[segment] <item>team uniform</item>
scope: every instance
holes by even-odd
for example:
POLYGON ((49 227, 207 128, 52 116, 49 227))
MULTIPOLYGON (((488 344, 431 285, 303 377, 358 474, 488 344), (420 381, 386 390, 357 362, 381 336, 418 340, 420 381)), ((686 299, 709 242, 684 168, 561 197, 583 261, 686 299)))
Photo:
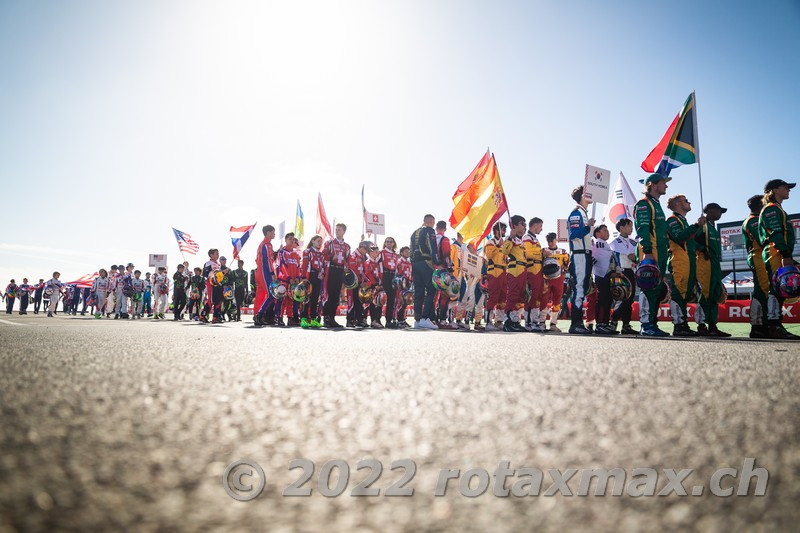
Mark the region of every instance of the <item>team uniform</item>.
POLYGON ((550 325, 550 330, 554 331, 558 331, 557 322, 561 313, 563 296, 565 283, 564 277, 569 265, 570 257, 569 253, 564 249, 559 247, 551 248, 548 246, 544 253, 546 257, 555 259, 559 264, 561 268, 560 275, 552 279, 545 279, 543 283, 543 288, 540 306, 540 318, 546 327, 545 322, 549 315, 550 325))
MULTIPOLYGON (((452 273, 451 254, 451 240, 442 233, 436 233, 437 255, 441 261, 435 267, 452 273)), ((450 298, 446 291, 437 290, 435 299, 436 305, 436 319, 440 327, 444 325, 448 322, 448 314, 450 306, 450 298)))
POLYGON ((270 324, 274 323, 275 319, 275 300, 271 293, 270 288, 273 281, 274 269, 274 254, 270 240, 264 238, 258 246, 256 257, 256 285, 254 303, 254 321, 257 325, 270 324))
MULTIPOLYGON (((281 248, 278 253, 278 260, 276 265, 277 279, 289 288, 293 282, 301 278, 301 259, 295 250, 290 250, 285 248, 281 248)), ((279 321, 282 321, 282 317, 284 313, 289 317, 289 325, 295 325, 299 324, 299 303, 293 300, 288 291, 286 297, 277 303, 275 311, 279 321)))
POLYGON ((146 277, 144 280, 145 286, 142 301, 142 313, 148 316, 152 316, 152 283, 151 279, 146 277))
POLYGON ((747 252, 747 263, 753 274, 753 293, 750 308, 750 318, 752 326, 765 327, 768 322, 768 301, 770 290, 770 277, 767 271, 763 255, 764 246, 760 238, 758 225, 760 220, 758 215, 750 214, 747 219, 743 222, 742 231, 747 252))
POLYGON ((768 325, 772 328, 781 328, 783 299, 776 291, 773 281, 774 274, 781 268, 783 258, 791 258, 795 242, 795 237, 792 225, 781 205, 773 201, 763 207, 759 216, 758 229, 759 238, 763 245, 762 256, 770 284, 767 309, 768 325))
POLYGON ((22 315, 27 315, 27 308, 29 304, 30 294, 32 289, 30 285, 26 283, 18 285, 18 297, 20 301, 19 314, 22 315))
POLYGON ((389 248, 384 248, 381 252, 380 259, 383 271, 382 280, 381 284, 387 297, 386 308, 386 327, 392 327, 396 324, 397 310, 396 308, 397 292, 393 285, 394 278, 398 275, 398 263, 401 258, 401 256, 389 248))
MULTIPOLYGON (((640 239, 639 248, 639 261, 643 259, 645 254, 653 254, 663 282, 668 253, 668 241, 665 215, 658 200, 647 193, 644 198, 640 199, 634 206, 634 223, 637 234, 640 239)), ((640 291, 639 301, 640 309, 640 320, 643 326, 651 326, 656 327, 658 316, 661 287, 659 286, 647 291, 640 291)))
POLYGON ((491 238, 485 246, 484 251, 486 256, 487 268, 487 277, 488 293, 485 308, 487 316, 487 327, 491 326, 495 326, 494 322, 502 323, 504 319, 507 273, 507 257, 502 247, 504 243, 502 239, 491 238))
POLYGON ((126 271, 126 272, 120 275, 117 281, 115 295, 116 304, 115 313, 115 318, 118 317, 127 318, 128 312, 128 295, 130 292, 130 281, 132 277, 131 273, 126 271))
POLYGON ((323 254, 325 265, 325 270, 323 280, 323 310, 322 314, 327 325, 334 325, 341 294, 343 277, 348 261, 351 252, 350 247, 345 241, 335 238, 328 240, 323 248, 323 254))
POLYGON ((526 320, 526 328, 530 331, 538 331, 543 329, 541 324, 545 321, 540 317, 540 310, 542 306, 542 298, 544 283, 544 277, 542 273, 542 268, 543 258, 542 247, 538 240, 537 236, 530 231, 527 231, 522 239, 527 260, 526 273, 527 286, 530 294, 525 304, 526 320))
MULTIPOLYGON (((407 307, 402 295, 403 287, 396 288, 395 295, 395 305, 394 310, 396 321, 400 327, 409 327, 406 321, 407 307)), ((403 285, 411 287, 413 283, 411 260, 399 256, 397 262, 397 275, 403 278, 403 285)))
POLYGON ((35 286, 34 299, 34 314, 38 314, 42 304, 43 294, 45 285, 44 283, 40 283, 35 286))
POLYGON ((595 290, 587 298, 587 322, 596 321, 598 333, 612 333, 610 324, 612 303, 610 291, 610 274, 617 271, 617 265, 614 254, 610 247, 609 243, 599 238, 594 238, 592 252, 594 284, 595 290))
POLYGON ((155 307, 154 312, 156 318, 163 319, 168 306, 169 284, 169 276, 165 273, 157 273, 153 281, 153 289, 155 293, 155 307))
POLYGON ((311 290, 308 295, 308 299, 303 310, 303 317, 309 322, 318 320, 320 316, 320 310, 319 305, 325 270, 325 260, 323 252, 313 247, 308 247, 303 252, 301 269, 303 278, 308 280, 311 284, 311 290))
POLYGON ((622 321, 623 325, 623 333, 631 333, 632 306, 635 296, 636 283, 635 276, 635 269, 636 263, 628 257, 637 254, 637 243, 632 239, 620 235, 611 241, 610 248, 615 255, 615 259, 621 270, 623 275, 627 278, 631 285, 631 292, 629 297, 614 309, 612 316, 612 321, 611 325, 612 329, 616 331, 618 321, 622 321))
POLYGON ((59 298, 61 291, 64 286, 64 284, 57 279, 53 278, 47 282, 45 291, 50 294, 49 295, 48 316, 51 318, 56 311, 59 298))
POLYGON ((696 290, 697 263, 695 238, 701 228, 696 224, 689 224, 684 216, 674 212, 667 220, 667 232, 669 240, 669 256, 667 265, 671 275, 670 284, 671 294, 670 309, 673 322, 675 326, 688 325, 687 302, 696 290))
POLYGON ((132 300, 132 314, 133 318, 142 318, 143 306, 143 295, 145 290, 146 284, 144 279, 134 277, 131 282, 134 293, 132 300))
POLYGON ((18 286, 14 283, 10 283, 6 288, 5 292, 6 306, 6 314, 12 314, 14 303, 16 299, 18 286))
POLYGON ((506 270, 505 312, 508 318, 504 326, 504 331, 525 331, 520 323, 525 305, 525 297, 528 278, 527 273, 528 259, 525 253, 525 246, 521 237, 512 236, 504 242, 500 249, 503 254, 507 259, 506 270))
POLYGON ((587 296, 591 289, 592 285, 591 275, 592 271, 592 246, 590 234, 591 229, 588 223, 589 219, 586 209, 579 203, 570 214, 568 219, 571 259, 569 272, 570 276, 571 300, 570 298, 572 327, 583 325, 583 306, 587 296))
POLYGON ((712 222, 707 222, 695 235, 697 266, 697 279, 701 288, 699 302, 696 307, 695 318, 698 325, 707 323, 710 327, 715 326, 718 320, 718 303, 722 295, 721 244, 719 232, 712 222), (707 252, 708 258, 703 254, 707 252))
POLYGON ((358 296, 359 287, 365 282, 365 269, 364 271, 365 256, 357 249, 350 253, 348 260, 348 267, 355 273, 358 284, 354 289, 347 289, 347 323, 348 327, 366 326, 364 312, 364 306, 358 296))
MULTIPOLYGON (((364 269, 365 281, 368 286, 374 287, 375 291, 383 290, 382 286, 383 280, 383 267, 379 258, 373 259, 367 255, 364 264, 364 269)), ((368 304, 372 328, 377 328, 381 326, 380 321, 382 313, 382 306, 376 305, 373 301, 368 304)), ((388 300, 388 292, 387 297, 388 300)))
POLYGON ((432 278, 434 265, 440 264, 435 232, 431 227, 423 226, 413 232, 410 241, 412 272, 412 276, 414 283, 414 317, 416 322, 415 327, 421 326, 425 327, 426 323, 421 321, 430 320, 432 324, 435 319, 434 306, 436 291, 432 284, 432 278))
POLYGON ((93 282, 91 289, 95 296, 96 301, 95 310, 95 318, 100 318, 105 312, 106 302, 108 294, 109 278, 107 277, 97 277, 93 282))
POLYGON ((181 320, 183 311, 186 306, 186 278, 182 272, 176 271, 173 276, 173 320, 181 320))

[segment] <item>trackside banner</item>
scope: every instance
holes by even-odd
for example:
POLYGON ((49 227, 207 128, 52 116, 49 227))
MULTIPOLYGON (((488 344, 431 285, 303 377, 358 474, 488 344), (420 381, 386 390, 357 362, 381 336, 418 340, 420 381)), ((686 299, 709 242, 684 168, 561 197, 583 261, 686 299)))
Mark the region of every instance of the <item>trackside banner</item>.
MULTIPOLYGON (((719 314, 718 318, 719 322, 750 322, 750 300, 728 300, 726 303, 719 306, 719 314)), ((790 304, 785 303, 783 307, 783 321, 786 323, 800 323, 800 302, 790 304)), ((658 316, 659 320, 671 320, 669 305, 660 305, 658 316)), ((687 310, 690 320, 693 320, 695 311, 696 304, 688 304, 687 310)), ((633 307, 633 317, 639 317, 639 307, 638 302, 634 302, 633 307)))

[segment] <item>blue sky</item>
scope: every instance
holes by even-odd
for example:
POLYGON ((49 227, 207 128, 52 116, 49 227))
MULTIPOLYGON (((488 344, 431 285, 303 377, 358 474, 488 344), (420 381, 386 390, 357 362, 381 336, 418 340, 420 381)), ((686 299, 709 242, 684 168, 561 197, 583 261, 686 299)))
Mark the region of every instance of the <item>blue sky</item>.
MULTIPOLYGON (((641 164, 691 91, 696 90, 705 199, 731 208, 723 221, 743 218, 746 197, 759 192, 767 178, 798 179, 794 160, 800 146, 800 1, 777 0, 768 2, 465 2, 461 1, 345 2, 18 2, 0 1, 0 178, 5 193, 0 230, 0 280, 47 277, 57 268, 69 279, 121 261, 145 265, 148 253, 168 253, 172 267, 179 256, 170 226, 189 232, 202 248, 192 265, 205 262, 204 251, 213 245, 230 257, 229 225, 292 223, 298 198, 306 215, 306 232, 313 231, 317 191, 322 193, 329 216, 349 224, 348 242, 360 239, 360 185, 366 184, 366 208, 386 215, 387 232, 404 243, 427 211, 447 220, 453 191, 489 147, 494 151, 512 213, 544 218, 546 232, 573 207, 567 193, 582 180, 585 163, 624 172, 638 195, 641 164)), ((669 193, 685 193, 700 210, 696 165, 675 169, 669 193)), ((254 241, 242 253, 252 269, 254 241)), ((789 199, 787 211, 800 211, 797 198, 789 199)))

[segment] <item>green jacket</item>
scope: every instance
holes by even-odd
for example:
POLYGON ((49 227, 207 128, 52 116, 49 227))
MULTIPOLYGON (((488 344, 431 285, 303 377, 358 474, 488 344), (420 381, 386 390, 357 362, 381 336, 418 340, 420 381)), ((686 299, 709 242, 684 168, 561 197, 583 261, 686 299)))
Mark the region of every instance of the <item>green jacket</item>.
MULTIPOLYGON (((700 228, 697 224, 689 224, 684 216, 674 212, 666 221, 667 229, 667 233, 670 241, 678 247, 682 248, 687 254, 692 269, 696 262, 696 246, 694 238, 700 228)), ((672 255, 670 253, 670 260, 667 262, 671 263, 672 255)))
POLYGON ((634 221, 636 232, 640 239, 640 244, 644 254, 656 253, 660 262, 666 261, 666 257, 668 246, 668 241, 666 221, 664 213, 658 200, 648 194, 634 205, 634 221))
POLYGON ((231 274, 235 288, 243 287, 247 287, 248 277, 248 273, 244 270, 234 269, 231 274))
POLYGON ((760 260, 762 258, 763 244, 760 239, 758 226, 759 218, 757 215, 750 214, 744 221, 742 227, 742 232, 746 249, 748 254, 747 261, 749 266, 753 269, 754 259, 757 255, 760 260))
POLYGON ((759 237, 764 245, 764 255, 768 254, 768 249, 772 248, 778 251, 782 256, 791 258, 795 240, 793 229, 789 222, 785 212, 779 204, 775 203, 769 203, 762 210, 759 217, 758 228, 759 237))
POLYGON ((705 251, 708 253, 712 271, 721 271, 721 258, 722 252, 720 235, 718 230, 713 223, 708 222, 702 227, 701 227, 695 236, 695 241, 697 245, 697 251, 701 253, 705 251))

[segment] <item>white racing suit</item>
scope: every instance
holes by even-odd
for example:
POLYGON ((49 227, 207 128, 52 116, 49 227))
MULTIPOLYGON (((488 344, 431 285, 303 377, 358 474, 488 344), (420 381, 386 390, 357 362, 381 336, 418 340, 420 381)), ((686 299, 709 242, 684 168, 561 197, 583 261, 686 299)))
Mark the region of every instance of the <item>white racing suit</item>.
POLYGON ((154 279, 152 288, 154 300, 154 313, 159 314, 163 314, 167 311, 168 307, 169 283, 169 277, 165 274, 157 274, 154 279))
POLYGON ((105 312, 106 302, 108 294, 109 281, 108 277, 103 278, 99 277, 94 280, 91 290, 95 295, 97 301, 95 309, 97 314, 104 314, 105 312))

